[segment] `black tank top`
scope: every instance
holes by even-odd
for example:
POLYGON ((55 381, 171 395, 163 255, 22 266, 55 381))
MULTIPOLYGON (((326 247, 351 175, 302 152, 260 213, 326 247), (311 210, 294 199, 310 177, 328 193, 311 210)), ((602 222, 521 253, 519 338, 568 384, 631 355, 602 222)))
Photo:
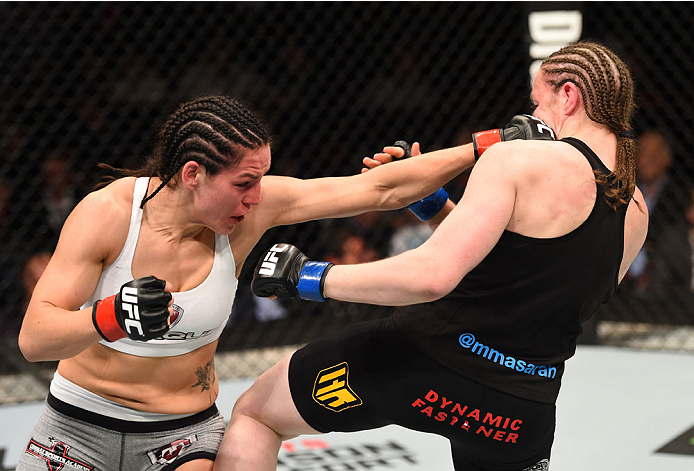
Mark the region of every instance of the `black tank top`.
MULTIPOLYGON (((595 204, 588 218, 572 232, 556 238, 540 239, 505 231, 491 252, 472 270, 467 274, 453 291, 437 301, 405 307, 394 313, 394 320, 418 348, 442 364, 479 383, 522 398, 547 403, 555 403, 558 394, 565 361, 575 353, 576 339, 582 331, 581 324, 592 315, 600 303, 606 302, 616 290, 619 270, 623 254, 624 226, 627 205, 621 205, 616 211, 609 206, 605 198, 605 186, 596 183, 597 189, 595 204)), ((584 154, 593 169, 607 177, 610 172, 591 149, 579 139, 565 138, 563 142, 570 144, 584 154)))

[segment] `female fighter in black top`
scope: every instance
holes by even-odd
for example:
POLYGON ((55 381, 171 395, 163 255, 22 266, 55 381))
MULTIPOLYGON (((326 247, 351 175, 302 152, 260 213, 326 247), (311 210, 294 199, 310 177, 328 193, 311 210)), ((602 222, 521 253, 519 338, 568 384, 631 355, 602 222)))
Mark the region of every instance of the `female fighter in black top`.
MULTIPOLYGON (((422 246, 391 258, 367 264, 334 266, 310 261, 296 248, 278 243, 267 252, 278 259, 275 271, 256 269, 255 292, 264 295, 294 295, 315 300, 330 298, 352 302, 404 306, 392 318, 354 326, 307 345, 265 372, 237 402, 214 469, 232 470, 274 470, 281 440, 300 434, 370 429, 392 424, 445 436, 450 439, 455 467, 460 470, 539 470, 548 468, 555 423, 555 405, 565 360, 573 355, 582 322, 612 295, 645 240, 648 217, 642 194, 635 187, 634 143, 630 123, 633 107, 633 85, 628 68, 613 52, 595 43, 582 42, 564 47, 545 60, 534 80, 531 97, 535 116, 545 121, 557 134, 557 141, 519 140, 492 145, 477 161, 462 199, 422 246)), ((488 142, 489 134, 476 134, 476 144, 488 142)))

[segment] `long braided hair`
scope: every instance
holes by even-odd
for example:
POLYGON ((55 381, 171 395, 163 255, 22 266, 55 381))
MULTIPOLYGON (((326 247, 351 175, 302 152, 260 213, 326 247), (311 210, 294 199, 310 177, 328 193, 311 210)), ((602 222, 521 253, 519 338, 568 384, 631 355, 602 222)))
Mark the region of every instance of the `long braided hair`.
MULTIPOLYGON (((141 208, 172 180, 187 161, 195 161, 204 167, 209 175, 215 175, 224 169, 239 163, 244 154, 244 149, 255 150, 269 144, 269 137, 257 118, 239 102, 227 96, 205 96, 181 105, 169 117, 163 125, 158 135, 156 148, 144 166, 136 170, 120 169, 101 163, 100 167, 115 171, 124 176, 157 176, 162 182, 150 195, 145 195, 140 204, 141 208)), ((116 178, 110 177, 101 187, 116 178)))
POLYGON ((606 126, 617 138, 617 156, 615 170, 607 177, 596 174, 597 182, 607 187, 606 196, 608 203, 615 209, 624 204, 628 204, 634 193, 636 174, 636 147, 631 122, 632 116, 635 109, 633 80, 626 64, 610 50, 598 43, 584 41, 569 45, 557 51, 544 60, 540 68, 549 78, 549 83, 555 87, 555 91, 568 82, 575 84, 581 92, 586 113, 592 121, 606 126))

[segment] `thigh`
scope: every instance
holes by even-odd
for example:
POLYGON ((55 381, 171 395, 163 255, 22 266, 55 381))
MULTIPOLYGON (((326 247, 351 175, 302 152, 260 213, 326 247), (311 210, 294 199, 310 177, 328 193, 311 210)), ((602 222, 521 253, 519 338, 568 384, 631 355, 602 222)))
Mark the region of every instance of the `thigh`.
POLYGON ((206 459, 197 459, 183 464, 175 468, 178 471, 212 471, 214 465, 214 461, 206 459))
POLYGON ((424 399, 436 412, 445 418, 440 424, 451 428, 449 437, 451 441, 454 463, 474 463, 480 470, 515 471, 527 469, 545 469, 530 467, 549 459, 555 431, 555 404, 537 403, 506 394, 480 385, 466 378, 460 378, 457 383, 459 390, 449 390, 446 400, 441 389, 438 399, 430 391, 424 399), (455 427, 461 420, 463 424, 454 432, 455 427), (457 417, 457 424, 453 423, 457 417))
MULTIPOLYGON (((238 426, 239 421, 246 417, 257 423, 267 427, 283 439, 287 439, 304 434, 315 434, 320 432, 306 423, 295 407, 290 390, 288 377, 289 364, 295 353, 285 357, 257 378, 250 388, 241 395, 234 405, 230 425, 230 430, 236 428, 243 433, 244 426, 238 426)), ((227 433, 227 441, 231 435, 227 433)))
POLYGON ((549 458, 555 430, 555 405, 528 401, 484 386, 474 381, 474 375, 465 377, 445 367, 429 357, 407 346, 409 341, 396 335, 388 337, 393 340, 384 346, 384 356, 388 357, 394 374, 383 375, 386 382, 382 389, 392 382, 399 383, 397 393, 389 394, 395 398, 387 402, 388 412, 395 423, 408 428, 441 435, 449 439, 456 469, 475 471, 489 470, 500 471, 517 471, 526 469, 549 458), (396 364, 404 359, 409 367, 404 371, 396 364), (408 351, 405 355, 390 354, 399 351, 408 351))
POLYGON ((117 469, 120 457, 120 446, 121 438, 120 434, 108 431, 74 419, 57 412, 48 405, 34 428, 17 466, 17 471, 44 471, 48 469, 110 470, 117 469))
POLYGON ((341 431, 346 432, 377 428, 389 424, 388 416, 382 414, 383 391, 373 382, 378 381, 377 374, 386 372, 381 370, 382 358, 380 358, 379 337, 381 333, 383 321, 378 320, 353 325, 330 334, 312 342, 295 352, 289 365, 289 385, 294 404, 305 421, 312 427, 321 432, 341 431))
POLYGON ((554 405, 531 402, 490 389, 456 373, 418 351, 390 319, 354 325, 313 342, 297 352, 292 358, 289 371, 291 392, 297 408, 306 422, 321 432, 339 431, 345 432, 369 429, 395 424, 414 430, 436 434, 449 438, 457 468, 474 470, 495 469, 521 470, 549 456, 554 432, 554 405))

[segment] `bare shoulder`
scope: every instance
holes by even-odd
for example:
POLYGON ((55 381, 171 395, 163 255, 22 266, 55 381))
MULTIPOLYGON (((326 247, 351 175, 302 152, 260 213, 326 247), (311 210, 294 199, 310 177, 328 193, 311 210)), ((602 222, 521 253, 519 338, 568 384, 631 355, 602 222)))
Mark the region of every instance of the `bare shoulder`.
POLYGON ((260 202, 246 218, 254 221, 267 229, 272 225, 271 221, 275 220, 278 215, 291 209, 297 190, 297 186, 302 180, 290 177, 273 175, 267 175, 262 178, 261 197, 260 202))
POLYGON ((100 219, 106 219, 110 217, 118 218, 119 215, 125 215, 129 220, 130 214, 130 210, 132 206, 135 178, 128 177, 116 180, 105 187, 90 193, 82 200, 76 209, 88 216, 95 216, 100 215, 100 219))
POLYGON ((261 203, 264 199, 271 203, 276 203, 288 198, 288 197, 304 180, 287 176, 268 175, 263 177, 262 186, 262 194, 261 203))
POLYGON ((133 196, 134 178, 124 178, 116 181, 103 188, 88 194, 74 209, 67 219, 62 230, 57 250, 61 251, 64 247, 73 252, 76 247, 89 247, 94 256, 104 260, 124 242, 128 232, 133 196))
POLYGON ((327 178, 301 179, 287 176, 269 175, 262 178, 261 202, 250 215, 261 226, 266 230, 277 225, 282 225, 299 222, 294 215, 306 210, 313 198, 318 199, 320 194, 326 194, 326 188, 320 184, 331 179, 327 178))
POLYGON ((533 180, 540 177, 544 178, 550 169, 566 168, 568 172, 573 170, 574 166, 587 166, 586 158, 575 158, 581 154, 568 144, 560 141, 534 140, 515 140, 497 143, 485 152, 476 165, 482 164, 496 167, 498 171, 510 173, 516 177, 533 180))
POLYGON ((565 156, 581 155, 579 151, 569 144, 562 141, 538 140, 519 140, 507 141, 496 144, 488 150, 496 149, 495 150, 502 151, 510 157, 521 159, 528 160, 528 163, 538 162, 544 162, 545 159, 555 159, 565 156))

